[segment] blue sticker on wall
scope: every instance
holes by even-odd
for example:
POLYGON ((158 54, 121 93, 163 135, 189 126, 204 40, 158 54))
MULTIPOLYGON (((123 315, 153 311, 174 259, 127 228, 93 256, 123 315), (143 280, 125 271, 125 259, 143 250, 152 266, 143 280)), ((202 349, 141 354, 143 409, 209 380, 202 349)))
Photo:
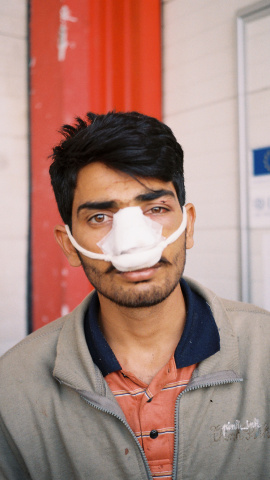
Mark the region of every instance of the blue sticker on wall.
POLYGON ((265 147, 267 148, 262 148, 253 150, 253 172, 254 176, 265 175, 270 175, 270 147, 265 147))

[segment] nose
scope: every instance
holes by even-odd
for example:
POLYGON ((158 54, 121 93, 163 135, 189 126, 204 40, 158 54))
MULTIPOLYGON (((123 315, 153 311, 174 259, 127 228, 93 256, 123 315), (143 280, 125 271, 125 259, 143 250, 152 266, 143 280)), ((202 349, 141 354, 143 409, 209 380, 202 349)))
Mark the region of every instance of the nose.
POLYGON ((150 248, 156 245, 159 240, 160 240, 162 231, 162 226, 145 216, 140 208, 141 207, 128 207, 118 211, 114 216, 112 230, 113 240, 115 247, 115 254, 119 255, 144 248, 150 248))

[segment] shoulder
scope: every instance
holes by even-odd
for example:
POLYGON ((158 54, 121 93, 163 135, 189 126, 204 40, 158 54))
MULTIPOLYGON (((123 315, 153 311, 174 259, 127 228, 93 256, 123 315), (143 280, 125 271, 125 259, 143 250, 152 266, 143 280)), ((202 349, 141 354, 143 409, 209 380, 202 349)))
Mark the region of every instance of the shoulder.
POLYGON ((31 373, 38 369, 39 364, 50 368, 53 363, 59 334, 65 321, 64 317, 50 323, 42 328, 29 335, 23 340, 17 344, 3 355, 0 360, 0 379, 2 386, 5 381, 9 382, 13 377, 13 381, 17 378, 23 379, 31 373))
POLYGON ((232 326, 237 327, 237 325, 246 327, 250 324, 251 327, 256 328, 256 325, 264 325, 266 329, 270 328, 270 312, 255 305, 237 301, 230 300, 219 296, 207 288, 192 279, 184 279, 189 283, 190 287, 203 297, 209 305, 211 309, 215 319, 218 325, 220 320, 228 321, 232 323, 232 326))
POLYGON ((19 416, 21 418, 20 423, 24 422, 26 418, 29 418, 29 413, 32 409, 39 396, 45 397, 46 390, 52 388, 52 375, 56 354, 58 338, 65 322, 65 318, 61 318, 38 330, 31 334, 4 354, 0 360, 0 382, 1 386, 0 403, 0 413, 1 423, 8 425, 17 421, 19 416))
POLYGON ((233 346, 236 340, 239 354, 239 359, 241 366, 241 374, 244 376, 250 375, 250 368, 256 375, 260 370, 260 377, 269 378, 269 357, 270 351, 269 347, 270 329, 270 312, 269 312, 254 305, 225 299, 217 295, 209 289, 190 279, 186 279, 190 287, 203 297, 208 304, 210 308, 219 331, 221 344, 221 352, 229 352, 232 357, 236 355, 236 350, 232 354, 233 346), (253 368, 256 364, 256 369, 253 368))
POLYGON ((9 382, 11 378, 17 378, 23 381, 31 375, 33 380, 33 376, 42 374, 46 371, 50 372, 53 370, 55 361, 59 336, 65 324, 70 324, 70 329, 74 323, 79 321, 79 319, 83 319, 85 311, 89 302, 89 295, 75 310, 67 315, 56 320, 32 333, 5 353, 0 359, 0 383, 9 382))
MULTIPOLYGON (((17 431, 17 422, 27 430, 27 422, 33 422, 37 411, 42 413, 44 409, 50 408, 58 398, 60 385, 58 378, 55 374, 57 363, 61 369, 73 378, 73 373, 79 385, 84 384, 84 374, 78 375, 84 364, 80 359, 80 352, 84 339, 84 318, 89 302, 89 295, 75 310, 64 317, 60 318, 31 334, 3 355, 0 361, 0 383, 1 387, 0 402, 0 422, 13 432, 17 431)), ((87 344, 84 349, 87 353, 87 344)), ((85 357, 89 360, 85 353, 85 357)))
POLYGON ((234 301, 222 298, 220 298, 226 312, 230 315, 236 315, 239 319, 243 317, 247 319, 252 319, 256 321, 270 322, 270 312, 257 306, 256 305, 238 301, 234 301))

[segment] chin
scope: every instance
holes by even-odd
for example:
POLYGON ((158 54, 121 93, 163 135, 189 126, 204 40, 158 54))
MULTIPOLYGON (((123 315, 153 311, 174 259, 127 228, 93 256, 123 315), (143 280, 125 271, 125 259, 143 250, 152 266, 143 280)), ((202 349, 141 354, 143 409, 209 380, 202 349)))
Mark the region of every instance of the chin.
MULTIPOLYGON (((166 285, 166 287, 156 286, 150 286, 146 290, 144 287, 143 291, 134 291, 134 286, 128 290, 122 289, 116 289, 110 292, 99 289, 95 287, 98 293, 119 306, 129 308, 145 308, 154 306, 159 304, 168 298, 179 284, 179 280, 172 285, 166 285)), ((148 282, 139 282, 134 285, 144 284, 145 286, 148 282)))

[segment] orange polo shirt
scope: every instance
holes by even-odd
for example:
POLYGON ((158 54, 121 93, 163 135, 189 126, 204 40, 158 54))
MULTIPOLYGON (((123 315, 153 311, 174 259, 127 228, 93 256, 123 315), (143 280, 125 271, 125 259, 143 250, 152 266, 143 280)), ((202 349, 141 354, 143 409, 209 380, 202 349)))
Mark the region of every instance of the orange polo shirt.
POLYGON ((174 433, 175 427, 174 423, 175 405, 176 399, 181 392, 185 389, 191 377, 193 371, 196 365, 193 365, 178 369, 176 367, 174 355, 170 360, 159 372, 154 378, 149 385, 142 382, 129 372, 123 370, 110 373, 105 378, 109 386, 116 398, 125 415, 127 421, 137 438, 144 451, 149 464, 153 479, 166 480, 171 479, 172 475, 174 448, 174 433))

